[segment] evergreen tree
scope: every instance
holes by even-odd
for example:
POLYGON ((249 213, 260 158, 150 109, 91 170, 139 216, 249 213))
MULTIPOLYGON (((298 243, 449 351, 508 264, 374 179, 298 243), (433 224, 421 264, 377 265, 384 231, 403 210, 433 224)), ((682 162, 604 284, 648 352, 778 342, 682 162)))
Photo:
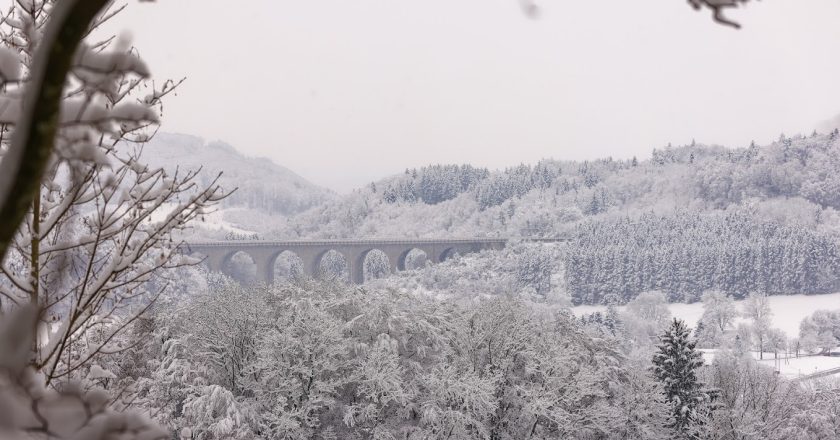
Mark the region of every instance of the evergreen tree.
POLYGON ((674 319, 665 333, 661 338, 656 352, 653 357, 653 369, 654 377, 663 385, 667 399, 671 406, 673 419, 670 425, 681 438, 694 438, 693 433, 698 424, 702 423, 698 410, 708 398, 698 377, 698 370, 703 364, 701 353, 695 349, 696 341, 690 339, 690 330, 682 320, 674 319))

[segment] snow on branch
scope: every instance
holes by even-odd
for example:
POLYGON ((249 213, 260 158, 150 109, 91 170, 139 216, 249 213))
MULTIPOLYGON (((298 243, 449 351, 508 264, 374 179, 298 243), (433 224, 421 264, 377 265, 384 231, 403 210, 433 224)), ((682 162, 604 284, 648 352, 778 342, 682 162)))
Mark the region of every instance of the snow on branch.
POLYGON ((737 29, 741 28, 740 24, 729 19, 723 14, 726 8, 736 8, 740 4, 748 2, 750 0, 688 0, 688 1, 694 9, 699 10, 705 6, 713 11, 713 17, 715 21, 721 24, 733 27, 737 29))

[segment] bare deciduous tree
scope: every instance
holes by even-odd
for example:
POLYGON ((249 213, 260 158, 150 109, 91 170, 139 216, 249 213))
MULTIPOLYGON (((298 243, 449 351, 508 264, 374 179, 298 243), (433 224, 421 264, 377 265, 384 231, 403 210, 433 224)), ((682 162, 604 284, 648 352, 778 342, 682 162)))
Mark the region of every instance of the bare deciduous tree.
MULTIPOLYGON (((151 82, 149 70, 133 48, 121 39, 112 37, 92 44, 82 43, 75 52, 63 90, 54 146, 44 169, 44 177, 0 267, 0 294, 4 302, 20 306, 34 303, 41 311, 33 365, 44 373, 47 383, 70 376, 97 356, 126 348, 111 345, 116 334, 145 310, 166 283, 157 283, 157 290, 149 290, 149 281, 169 269, 195 262, 179 255, 173 234, 225 196, 214 180, 207 188, 198 186, 196 171, 176 172, 170 176, 163 169, 151 169, 141 163, 142 144, 154 135, 162 108, 162 98, 174 90, 181 81, 151 82), (90 331, 97 331, 97 339, 85 337, 90 331)), ((19 2, 0 18, 0 40, 5 47, 6 64, 14 53, 22 63, 21 81, 9 87, 0 118, 2 134, 12 131, 12 140, 18 137, 21 101, 14 92, 26 92, 39 45, 52 14, 61 3, 54 0, 19 2)), ((123 9, 112 4, 99 13, 87 31, 88 35, 123 9)), ((8 144, 8 136, 3 136, 0 143, 8 144)))

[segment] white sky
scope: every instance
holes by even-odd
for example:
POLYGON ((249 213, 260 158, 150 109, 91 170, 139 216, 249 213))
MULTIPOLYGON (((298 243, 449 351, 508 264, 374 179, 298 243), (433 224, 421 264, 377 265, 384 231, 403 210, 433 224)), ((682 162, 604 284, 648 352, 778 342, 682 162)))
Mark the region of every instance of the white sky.
POLYGON ((188 76, 180 92, 166 102, 164 130, 226 141, 248 155, 265 156, 315 182, 342 192, 407 168, 432 163, 468 163, 496 168, 552 157, 560 159, 648 156, 653 147, 697 141, 735 146, 769 142, 784 133, 808 132, 840 111, 840 5, 837 0, 761 1, 727 13, 745 27, 739 31, 712 23, 709 11, 696 12, 683 0, 542 0, 539 20, 526 19, 517 0, 159 0, 155 3, 132 2, 113 28, 127 28, 157 78, 188 76))

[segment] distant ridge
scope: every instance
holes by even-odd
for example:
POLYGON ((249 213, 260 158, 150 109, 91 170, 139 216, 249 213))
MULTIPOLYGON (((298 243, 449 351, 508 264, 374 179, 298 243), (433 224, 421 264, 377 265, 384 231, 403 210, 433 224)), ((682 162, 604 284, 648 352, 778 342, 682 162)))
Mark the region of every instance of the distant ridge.
POLYGON ((202 166, 200 177, 203 182, 207 182, 222 171, 221 185, 226 189, 238 188, 236 192, 223 203, 228 207, 244 207, 261 211, 271 214, 291 215, 308 209, 334 197, 331 191, 313 184, 292 171, 265 158, 255 158, 244 156, 235 147, 220 141, 207 142, 199 137, 185 134, 159 133, 144 148, 142 160, 150 166, 163 168, 173 172, 176 167, 183 169, 197 169, 202 166))

